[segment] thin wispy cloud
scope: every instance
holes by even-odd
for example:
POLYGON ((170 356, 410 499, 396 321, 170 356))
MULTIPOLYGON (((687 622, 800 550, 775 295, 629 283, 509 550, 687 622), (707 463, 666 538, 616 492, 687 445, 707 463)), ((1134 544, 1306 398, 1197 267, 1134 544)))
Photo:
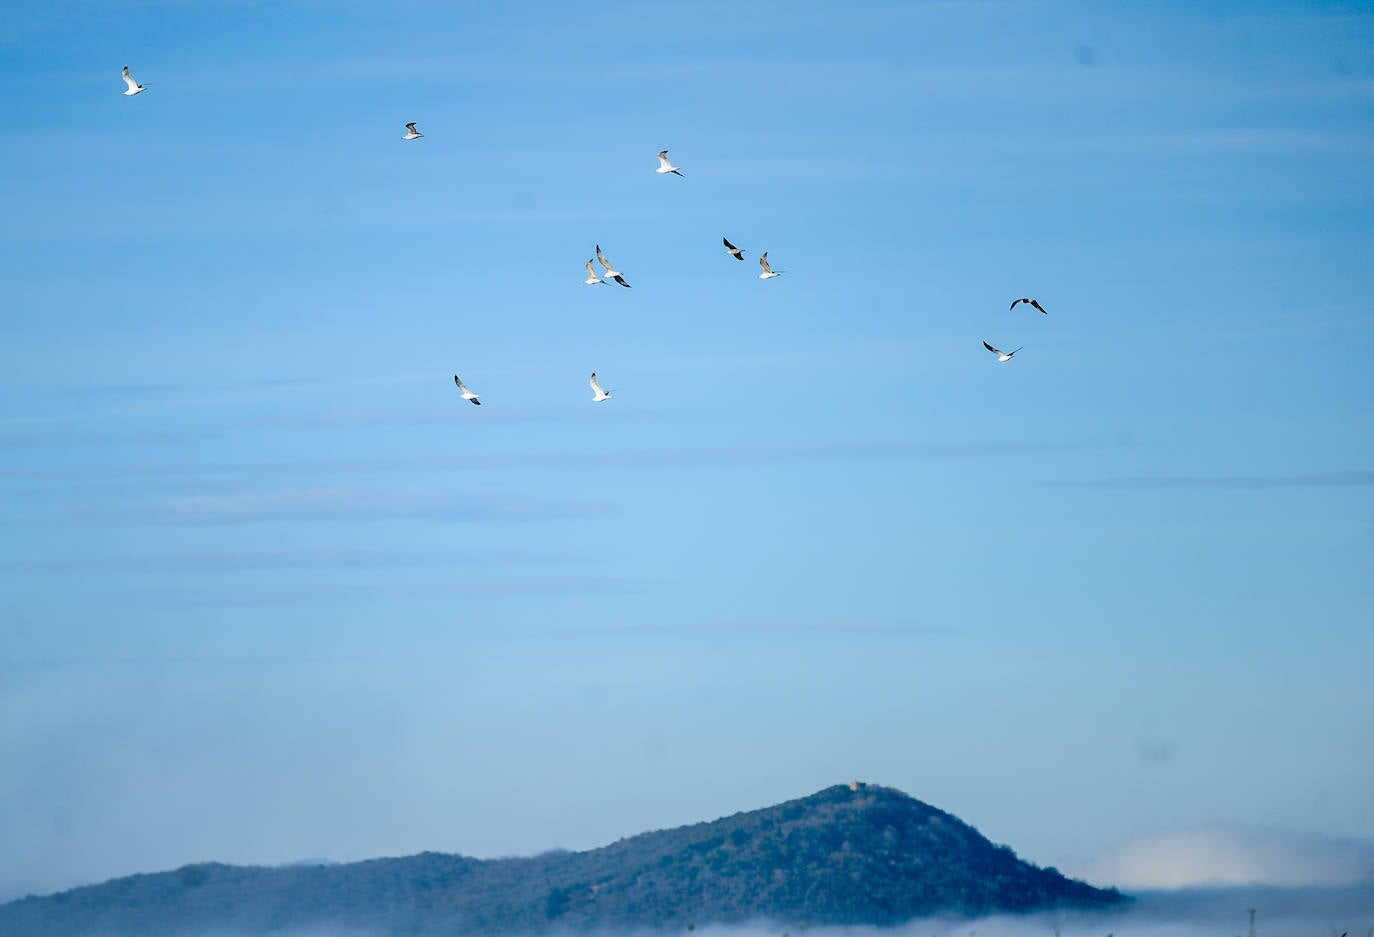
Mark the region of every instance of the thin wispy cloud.
MULTIPOLYGON (((312 392, 332 389, 370 387, 423 382, 434 378, 409 374, 344 378, 322 378, 313 376, 236 380, 229 383, 210 381, 155 384, 86 384, 67 387, 14 387, 40 398, 50 399, 114 396, 122 401, 118 405, 98 408, 89 407, 46 413, 26 413, 0 417, 0 425, 14 427, 48 427, 33 433, 48 432, 61 439, 64 434, 58 428, 85 420, 114 418, 200 408, 267 394, 312 392)), ((208 432, 218 432, 246 426, 261 426, 268 420, 239 420, 218 423, 201 429, 208 432)), ((115 433, 102 433, 91 438, 127 438, 115 433)), ((4 441, 19 440, 18 436, 3 436, 4 441)))
POLYGON ((145 668, 161 669, 170 666, 195 666, 207 668, 257 668, 306 664, 330 664, 371 662, 396 656, 379 652, 371 654, 300 654, 278 653, 253 655, 233 654, 153 654, 116 656, 72 654, 59 656, 20 656, 0 657, 0 669, 15 673, 78 670, 104 670, 115 668, 134 670, 145 668))
POLYGON ((124 523, 186 525, 282 522, 377 521, 395 519, 419 519, 444 523, 535 522, 599 516, 611 511, 608 503, 597 501, 561 501, 508 493, 474 494, 439 488, 413 487, 373 488, 339 485, 256 492, 228 492, 161 499, 148 504, 109 512, 107 520, 124 523))
MULTIPOLYGON (((410 375, 339 381, 307 379, 257 382, 229 390, 204 393, 202 387, 167 385, 129 393, 129 398, 140 402, 113 408, 1 417, 0 424, 15 428, 0 434, 0 445, 9 448, 39 448, 81 445, 154 444, 222 437, 237 431, 283 429, 333 429, 363 426, 416 426, 453 425, 461 412, 452 407, 375 409, 329 409, 294 417, 260 417, 210 423, 198 422, 193 428, 157 430, 90 430, 81 425, 81 421, 104 420, 211 407, 267 390, 293 391, 427 383, 442 387, 448 381, 429 375, 410 375)), ((629 406, 610 413, 592 411, 585 407, 516 407, 495 408, 483 416, 483 424, 579 422, 620 422, 671 417, 671 411, 629 406)), ((104 395, 97 386, 72 390, 73 396, 104 395)))
POLYGON ((302 549, 217 551, 129 555, 66 555, 55 558, 29 558, 0 563, 0 572, 64 575, 94 569, 131 574, 146 572, 242 572, 294 570, 416 569, 459 565, 468 566, 558 565, 586 562, 581 555, 513 550, 465 550, 455 551, 349 548, 302 549))
POLYGON ((948 461, 974 460, 1057 450, 1057 446, 1048 444, 971 443, 933 444, 888 442, 862 443, 792 443, 700 449, 659 449, 606 454, 604 464, 628 467, 676 468, 703 465, 744 465, 776 462, 842 460, 925 460, 948 461))
POLYGON ((671 447, 587 452, 557 451, 447 457, 293 460, 247 463, 148 462, 92 468, 55 466, 1 470, 0 476, 59 482, 92 477, 106 482, 113 478, 146 479, 169 477, 203 477, 411 472, 421 470, 466 471, 502 469, 560 469, 590 471, 611 468, 677 469, 710 466, 743 466, 774 463, 832 461, 971 461, 1062 452, 1092 447, 1076 443, 1013 443, 989 442, 915 443, 879 442, 810 442, 712 447, 671 447))
POLYGON ((715 621, 669 622, 607 622, 589 626, 579 625, 572 628, 557 625, 557 630, 569 630, 647 635, 686 635, 709 634, 726 636, 791 635, 823 635, 921 638, 959 635, 958 630, 946 626, 930 625, 914 621, 857 619, 822 619, 766 620, 762 619, 715 621))
POLYGON ((1374 79, 1337 74, 1329 79, 1297 81, 1262 85, 1251 90, 1250 97, 1270 103, 1281 101, 1309 104, 1315 102, 1326 102, 1352 99, 1359 100, 1374 99, 1374 79))
POLYGON ((397 582, 360 581, 336 582, 296 582, 285 584, 257 584, 250 588, 218 586, 104 590, 100 592, 79 593, 80 598, 120 608, 168 608, 179 609, 305 605, 313 607, 383 605, 394 608, 399 598, 407 601, 440 598, 522 598, 623 593, 634 588, 630 580, 613 577, 577 575, 567 576, 485 576, 397 582))
POLYGON ((183 430, 139 430, 115 432, 52 429, 41 431, 0 433, 0 448, 13 451, 23 449, 62 449, 76 447, 105 447, 118 445, 175 446, 192 442, 223 438, 224 431, 211 428, 196 428, 183 430))
MULTIPOLYGON (((343 407, 335 405, 290 416, 258 416, 208 423, 200 417, 208 409, 247 398, 263 400, 360 389, 433 386, 451 391, 448 374, 418 369, 404 373, 323 377, 316 375, 176 383, 96 383, 68 386, 9 384, 11 405, 47 400, 110 396, 109 388, 121 402, 112 406, 0 416, 0 426, 12 429, 0 435, 0 445, 9 448, 174 441, 206 438, 243 430, 282 429, 333 429, 366 426, 451 425, 457 417, 454 407, 343 407), (196 412, 194 428, 159 430, 155 437, 140 430, 114 430, 106 427, 131 416, 161 414, 183 410, 196 412), (103 421, 100 430, 90 430, 81 424, 94 419, 103 421)), ((668 372, 695 374, 705 370, 728 372, 847 361, 866 366, 879 354, 898 358, 916 349, 918 343, 892 338, 818 347, 804 346, 693 355, 673 354, 640 358, 637 371, 659 375, 668 372)), ((587 421, 634 421, 675 416, 674 411, 625 405, 610 413, 593 411, 586 407, 500 406, 483 413, 483 423, 587 421)), ((520 378, 566 376, 569 368, 561 358, 533 358, 486 369, 488 377, 520 378)))
POLYGON ((189 384, 166 383, 106 383, 74 386, 48 389, 47 395, 55 398, 97 396, 138 396, 169 393, 179 393, 193 388, 189 384))
MULTIPOLYGON (((438 85, 492 81, 493 74, 501 77, 502 82, 535 82, 539 79, 512 68, 509 56, 475 54, 460 56, 439 54, 425 55, 418 48, 413 56, 375 55, 306 60, 299 57, 275 60, 226 61, 179 69, 172 74, 181 82, 219 86, 226 70, 244 75, 237 88, 270 91, 288 82, 294 87, 316 85, 333 86, 367 74, 373 83, 411 87, 432 83, 438 85)), ((952 15, 987 16, 1019 6, 1014 0, 937 0, 916 5, 896 1, 879 5, 888 21, 898 18, 917 24, 930 18, 952 15)), ((561 44, 547 43, 540 50, 549 62, 556 62, 564 78, 585 77, 603 80, 625 77, 644 77, 644 72, 600 57, 592 60, 576 54, 569 55, 561 44)), ((740 78, 739 67, 758 66, 758 61, 703 56, 688 65, 693 74, 712 76, 727 74, 740 78), (718 69, 727 65, 735 71, 721 73, 718 69)), ((708 18, 699 23, 683 21, 680 28, 703 39, 715 37, 703 24, 714 21, 708 18)), ((618 31, 634 35, 634 16, 617 18, 618 31)), ((776 23, 776 28, 805 28, 805 23, 796 24, 785 21, 776 23)), ((778 73, 760 69, 761 77, 778 82, 778 73)), ((793 20, 806 18, 805 12, 793 11, 793 20)), ((723 14, 735 9, 721 4, 718 10, 723 14)), ((651 33, 642 33, 645 41, 659 38, 651 33)), ((435 9, 452 11, 450 7, 434 3, 435 9)), ((529 37, 532 43, 538 43, 538 34, 529 37)), ((802 70, 810 63, 797 62, 802 70)))
MULTIPOLYGON (((112 210, 131 217, 121 230, 121 240, 130 244, 192 238, 212 243, 241 240, 245 235, 292 240, 318 231, 320 212, 317 201, 290 202, 269 194, 259 196, 262 215, 273 218, 270 228, 256 228, 246 220, 228 221, 207 233, 202 221, 205 213, 234 217, 234 209, 243 207, 246 199, 239 199, 237 205, 216 205, 206 198, 193 207, 175 204, 143 208, 111 198, 112 210)), ((654 221, 658 216, 654 208, 595 205, 560 207, 461 207, 440 201, 419 204, 404 214, 366 196, 331 211, 329 220, 332 230, 413 229, 419 227, 461 224, 521 225, 536 223, 603 224, 612 220, 654 221)), ((47 215, 33 217, 22 238, 11 228, 0 230, 0 243, 31 247, 36 243, 100 242, 99 230, 73 227, 77 213, 74 209, 65 213, 55 210, 47 215)), ((528 160, 532 168, 540 163, 532 152, 528 160)))
POLYGON ((1047 482, 1049 487, 1124 490, 1136 489, 1175 490, 1238 490, 1292 488, 1355 487, 1374 485, 1374 470, 1358 469, 1326 472, 1244 476, 1127 476, 1092 480, 1047 482))
MULTIPOLYGON (((204 383, 121 383, 89 384, 50 389, 46 392, 51 396, 60 398, 97 396, 101 397, 116 396, 135 397, 192 392, 203 393, 205 389, 204 383)), ((292 378, 258 379, 236 379, 234 383, 237 390, 242 391, 248 390, 304 387, 327 383, 323 378, 296 377, 292 378)))
MULTIPOLYGON (((457 416, 453 407, 419 409, 373 410, 367 409, 337 410, 266 424, 286 428, 329 428, 367 426, 453 426, 457 416)), ((663 418, 671 414, 662 410, 627 407, 608 415, 583 407, 514 408, 495 409, 490 415, 483 413, 484 421, 499 423, 529 423, 611 421, 627 421, 663 418)))
POLYGON ((1078 152, 1116 152, 1202 155, 1210 153, 1231 157, 1244 152, 1330 151, 1348 155, 1354 153, 1374 153, 1374 133, 1344 130, 1315 130, 1307 128, 1212 127, 1161 131, 1153 133, 1129 133, 1105 137, 1085 134, 1062 139, 1049 144, 1078 152))

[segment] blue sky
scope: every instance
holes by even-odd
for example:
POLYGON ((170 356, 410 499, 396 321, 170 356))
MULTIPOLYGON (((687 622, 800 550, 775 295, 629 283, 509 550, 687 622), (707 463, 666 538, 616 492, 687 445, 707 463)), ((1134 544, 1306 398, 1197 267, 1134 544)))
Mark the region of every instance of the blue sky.
POLYGON ((256 863, 445 850, 487 857, 575 847, 769 804, 854 777, 897 787, 957 814, 1033 861, 1089 871, 1152 837, 1190 835, 1373 838, 1374 396, 1366 355, 1374 343, 1374 13, 1366 3, 989 3, 691 4, 50 3, 12 11, 0 35, 4 106, 0 297, 8 327, 0 356, 0 588, 0 841, 0 898, 208 859, 256 863), (582 286, 582 265, 599 242, 634 288, 582 286), (457 398, 453 372, 483 396, 480 409, 457 398), (665 146, 686 178, 652 172, 665 146), (124 63, 149 92, 122 97, 124 63), (1026 349, 999 365, 980 343, 1026 349), (592 369, 616 397, 590 403, 592 369), (786 276, 756 279, 762 250, 786 276), (722 235, 746 249, 745 264, 723 254, 722 235), (1037 296, 1050 315, 1008 303, 1037 296))

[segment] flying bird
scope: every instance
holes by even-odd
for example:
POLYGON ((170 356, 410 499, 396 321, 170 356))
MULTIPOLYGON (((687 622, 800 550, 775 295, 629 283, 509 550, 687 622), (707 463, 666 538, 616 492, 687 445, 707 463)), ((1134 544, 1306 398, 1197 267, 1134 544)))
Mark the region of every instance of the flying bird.
POLYGON ((623 287, 630 288, 630 284, 627 283, 620 272, 614 270, 611 264, 607 260, 599 245, 596 245, 596 257, 605 269, 604 276, 614 280, 623 287))
POLYGON ((410 122, 406 124, 407 133, 403 136, 402 140, 413 140, 425 136, 417 130, 416 125, 417 122, 410 122))
POLYGON ((672 173, 681 176, 685 176, 678 168, 671 165, 667 155, 668 151, 666 149, 657 153, 657 158, 660 164, 655 171, 660 174, 672 173))
POLYGON ((1015 354, 1021 350, 1022 346, 1010 352, 1004 352, 996 348, 983 340, 984 347, 990 352, 998 356, 998 362, 1004 362, 1010 360, 1015 354))
POLYGON ((741 249, 732 244, 727 238, 722 238, 724 244, 726 248, 726 252, 738 260, 743 260, 743 249, 741 249))
POLYGON ((1039 311, 1043 314, 1047 314, 1046 312, 1036 299, 1026 297, 1014 300, 1009 308, 1013 310, 1018 303, 1027 303, 1039 311))
POLYGON ((122 77, 127 86, 127 90, 122 93, 126 96, 134 96, 146 90, 145 86, 137 83, 131 75, 127 64, 122 71, 122 77))
POLYGON ((611 393, 604 390, 598 381, 596 373, 592 372, 590 379, 590 386, 594 393, 593 402, 600 402, 611 398, 611 393))
POLYGON ((766 250, 759 259, 759 262, 763 272, 759 274, 759 278, 764 279, 774 278, 781 275, 782 271, 774 272, 768 262, 768 253, 766 250))
POLYGON ((459 376, 455 374, 454 381, 457 388, 461 393, 462 398, 469 401, 475 405, 480 405, 478 395, 474 393, 460 380, 459 376))
POLYGON ((593 260, 589 259, 586 263, 587 278, 583 281, 585 285, 605 284, 605 280, 595 275, 593 268, 593 260))

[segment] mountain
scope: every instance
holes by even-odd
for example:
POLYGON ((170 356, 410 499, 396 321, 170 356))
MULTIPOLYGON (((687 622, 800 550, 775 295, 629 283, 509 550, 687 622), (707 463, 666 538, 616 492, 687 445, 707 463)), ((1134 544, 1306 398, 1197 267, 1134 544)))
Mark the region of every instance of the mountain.
POLYGON ((644 927, 676 929, 698 923, 728 923, 763 918, 789 924, 888 925, 934 913, 964 914, 1100 907, 1127 900, 1115 890, 1102 890, 1020 861, 1009 847, 994 845, 966 823, 897 790, 858 783, 825 788, 808 797, 695 825, 642 834, 584 852, 552 852, 537 857, 485 860, 435 853, 326 866, 238 867, 212 863, 123 878, 46 897, 31 897, 0 906, 0 933, 13 937, 166 937, 205 933, 268 934, 320 926, 384 935, 425 935, 644 927))

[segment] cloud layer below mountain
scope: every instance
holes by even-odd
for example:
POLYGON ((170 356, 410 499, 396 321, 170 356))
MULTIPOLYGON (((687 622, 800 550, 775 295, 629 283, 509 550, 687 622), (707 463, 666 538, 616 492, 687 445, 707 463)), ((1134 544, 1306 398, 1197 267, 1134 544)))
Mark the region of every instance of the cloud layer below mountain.
POLYGON ((1374 882, 1374 843, 1316 834, 1275 831, 1243 831, 1215 828, 1165 833, 1138 839, 1071 872, 1097 885, 1113 885, 1125 891, 1203 887, 1263 885, 1284 887, 1349 885, 1362 882, 1374 882))

